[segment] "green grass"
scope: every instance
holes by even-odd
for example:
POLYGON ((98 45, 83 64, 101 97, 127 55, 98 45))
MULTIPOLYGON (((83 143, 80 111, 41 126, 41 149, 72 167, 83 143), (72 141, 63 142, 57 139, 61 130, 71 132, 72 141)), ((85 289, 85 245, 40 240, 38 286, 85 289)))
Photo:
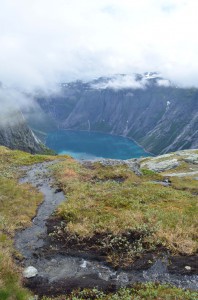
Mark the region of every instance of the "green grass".
POLYGON ((34 155, 18 150, 13 150, 13 151, 5 147, 1 146, 0 147, 0 175, 5 177, 9 177, 11 178, 16 177, 19 171, 19 167, 24 166, 26 166, 46 161, 53 160, 57 158, 56 156, 35 155, 34 155))
POLYGON ((19 185, 17 179, 20 173, 18 168, 22 166, 29 165, 56 158, 50 156, 32 155, 19 151, 12 151, 4 147, 0 147, 0 300, 25 300, 30 298, 30 292, 22 287, 21 270, 17 267, 13 261, 13 256, 20 258, 20 255, 13 249, 13 238, 16 230, 21 229, 30 225, 32 217, 36 214, 37 207, 43 201, 43 196, 39 193, 34 188, 27 184, 19 185))
MULTIPOLYGON (((61 296, 53 299, 56 300, 89 300, 93 299, 108 300, 196 300, 198 296, 198 292, 187 291, 174 287, 167 285, 162 285, 149 283, 147 284, 141 284, 137 285, 132 288, 123 288, 116 292, 112 293, 106 294, 96 289, 89 290, 85 289, 81 291, 74 291, 71 295, 65 296, 61 296)), ((41 300, 53 300, 51 298, 45 297, 41 300)))
POLYGON ((191 193, 198 194, 198 181, 194 179, 192 178, 194 177, 179 177, 181 178, 176 177, 172 177, 171 179, 171 183, 173 188, 186 191, 190 191, 191 193))
MULTIPOLYGON (((67 195, 67 200, 57 210, 56 215, 64 219, 64 226, 62 234, 69 231, 70 236, 77 236, 81 239, 93 236, 97 233, 104 234, 103 247, 108 248, 107 260, 116 264, 120 263, 118 259, 123 252, 123 265, 131 263, 136 256, 148 250, 154 250, 160 243, 175 253, 192 254, 197 250, 197 191, 196 182, 191 179, 172 178, 172 187, 166 188, 152 182, 152 180, 161 180, 163 176, 143 169, 143 177, 138 177, 125 166, 105 167, 98 163, 86 167, 67 157, 67 159, 52 167, 57 180, 67 195), (139 237, 131 243, 126 238, 127 234, 135 234, 139 237)), ((19 254, 13 249, 13 239, 15 231, 31 224, 31 218, 35 215, 38 204, 42 202, 42 195, 28 184, 18 185, 17 180, 20 174, 19 167, 56 159, 58 158, 53 156, 33 155, 19 151, 12 151, 4 147, 0 147, 0 300, 24 300, 29 299, 31 293, 22 286, 21 270, 13 261, 13 256, 20 258, 19 254)), ((133 288, 121 290, 113 294, 105 294, 96 290, 86 290, 74 292, 69 296, 62 296, 56 299, 64 300, 71 299, 132 299, 137 300, 146 299, 151 300, 155 299, 176 300, 193 300, 197 299, 197 293, 186 291, 172 287, 161 285, 148 284, 144 285, 137 285, 133 288)))
MULTIPOLYGON (((123 239, 125 234, 131 234, 131 232, 137 232, 142 237, 130 245, 126 254, 126 260, 132 261, 134 256, 148 250, 155 249, 158 245, 162 245, 169 249, 174 253, 187 254, 194 254, 197 250, 197 227, 198 223, 197 218, 198 209, 197 204, 197 197, 188 191, 183 191, 170 187, 164 187, 158 184, 152 183, 152 179, 160 176, 149 172, 140 178, 130 171, 126 166, 104 167, 97 163, 91 168, 86 168, 71 159, 55 167, 55 173, 60 184, 67 195, 67 201, 61 204, 57 210, 56 214, 64 220, 66 224, 62 232, 62 236, 66 232, 81 239, 94 236, 99 233, 110 233, 113 238, 117 236, 123 239), (122 179, 120 182, 116 179, 122 179)), ((107 259, 111 262, 117 263, 116 257, 121 255, 115 252, 115 247, 112 247, 107 259)))
POLYGON ((31 224, 31 218, 35 215, 38 204, 40 204, 42 200, 42 195, 38 193, 32 188, 27 185, 17 185, 16 180, 12 179, 4 178, 0 176, 0 254, 0 300, 9 299, 13 299, 20 300, 27 299, 29 292, 22 288, 18 269, 11 258, 14 253, 13 244, 13 239, 15 230, 18 229, 23 228, 31 224))

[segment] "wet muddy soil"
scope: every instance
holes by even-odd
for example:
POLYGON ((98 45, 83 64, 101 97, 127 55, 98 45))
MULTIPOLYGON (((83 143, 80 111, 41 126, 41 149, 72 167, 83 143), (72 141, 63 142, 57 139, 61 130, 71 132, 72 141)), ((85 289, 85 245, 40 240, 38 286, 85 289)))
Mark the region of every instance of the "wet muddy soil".
MULTIPOLYGON (((162 246, 158 246, 154 251, 146 251, 140 255, 138 255, 134 258, 132 263, 123 264, 121 257, 125 249, 120 251, 120 262, 118 266, 112 263, 108 263, 107 256, 109 251, 109 247, 104 247, 104 241, 108 239, 109 235, 111 236, 111 233, 98 233, 88 238, 81 238, 79 239, 77 235, 72 235, 66 232, 57 235, 57 228, 59 232, 61 227, 65 228, 66 224, 62 219, 55 216, 50 216, 46 223, 48 235, 46 239, 45 247, 43 247, 43 252, 48 255, 56 253, 62 253, 62 254, 79 256, 86 259, 89 257, 103 262, 112 267, 112 265, 115 269, 132 270, 145 270, 152 266, 157 259, 167 258, 167 268, 170 273, 176 273, 184 275, 198 275, 198 255, 188 255, 172 256, 167 249, 162 246)), ((127 239, 128 243, 133 243, 141 238, 142 233, 135 231, 127 234, 123 234, 122 237, 127 239)), ((118 250, 114 245, 114 251, 118 250)))

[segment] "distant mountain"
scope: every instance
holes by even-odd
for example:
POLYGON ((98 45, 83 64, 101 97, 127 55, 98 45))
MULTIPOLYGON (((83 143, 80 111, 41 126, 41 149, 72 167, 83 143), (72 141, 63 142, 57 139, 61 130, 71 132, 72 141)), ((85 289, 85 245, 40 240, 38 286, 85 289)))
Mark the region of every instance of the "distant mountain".
MULTIPOLYGON (((49 122, 54 122, 56 128, 78 130, 87 130, 104 132, 128 137, 133 139, 145 148, 146 150, 156 154, 164 153, 181 149, 198 148, 198 89, 194 88, 182 88, 175 85, 168 80, 161 77, 158 73, 153 72, 151 73, 128 75, 116 75, 112 77, 102 77, 89 82, 78 81, 74 82, 61 84, 61 93, 46 97, 38 97, 37 101, 44 115, 48 117, 49 122)), ((39 130, 43 130, 43 126, 40 126, 39 130)))
POLYGON ((41 142, 36 136, 33 132, 28 126, 21 112, 17 111, 10 111, 12 112, 0 114, 0 145, 2 145, 10 148, 11 149, 17 149, 25 151, 33 154, 36 153, 42 153, 40 154, 46 153, 49 151, 41 142))

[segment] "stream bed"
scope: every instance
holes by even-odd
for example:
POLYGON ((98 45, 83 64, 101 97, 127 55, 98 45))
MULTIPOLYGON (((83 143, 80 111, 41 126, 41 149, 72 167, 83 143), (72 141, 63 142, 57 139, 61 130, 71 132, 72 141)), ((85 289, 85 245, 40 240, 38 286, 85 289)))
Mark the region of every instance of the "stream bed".
POLYGON ((198 290, 198 275, 183 275, 168 272, 168 258, 156 259, 155 263, 148 269, 136 270, 123 270, 119 269, 115 270, 104 263, 93 259, 85 259, 81 257, 60 254, 46 255, 42 250, 45 244, 47 237, 47 229, 46 222, 61 202, 65 201, 65 196, 54 184, 53 180, 49 175, 48 167, 56 162, 47 162, 24 168, 26 175, 20 180, 20 184, 29 183, 34 186, 44 195, 44 202, 39 206, 36 217, 32 221, 32 226, 16 233, 15 240, 15 248, 22 254, 24 258, 22 262, 23 267, 34 266, 38 271, 38 275, 27 280, 26 285, 38 295, 56 295, 70 291, 75 288, 92 288, 97 287, 106 290, 114 290, 122 286, 126 286, 138 282, 152 282, 169 283, 178 287, 187 288, 194 290, 198 290))

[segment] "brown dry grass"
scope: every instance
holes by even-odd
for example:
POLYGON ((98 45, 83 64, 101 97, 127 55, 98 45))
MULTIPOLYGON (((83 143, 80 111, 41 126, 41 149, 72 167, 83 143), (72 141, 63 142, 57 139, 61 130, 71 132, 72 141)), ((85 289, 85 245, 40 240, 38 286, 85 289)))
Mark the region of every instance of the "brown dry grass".
MULTIPOLYGON (((58 166, 55 172, 60 183, 67 195, 68 200, 58 208, 57 214, 65 219, 67 223, 67 230, 72 233, 82 236, 92 236, 97 232, 107 232, 111 231, 115 236, 131 230, 139 230, 145 227, 150 235, 143 242, 147 241, 152 249, 160 243, 175 253, 191 254, 196 252, 198 248, 197 239, 197 231, 198 225, 197 220, 198 208, 197 203, 198 197, 187 191, 183 191, 179 190, 174 187, 166 187, 150 182, 157 176, 154 174, 147 174, 142 177, 138 177, 125 166, 107 167, 102 166, 98 163, 92 168, 87 169, 76 162, 66 162, 58 166), (75 174, 74 178, 62 176, 64 173, 71 174, 75 174), (116 178, 124 178, 123 182, 116 182, 116 178)), ((158 180, 160 175, 157 175, 158 180)))
POLYGON ((48 156, 32 155, 19 151, 12 151, 4 147, 0 147, 0 300, 27 300, 30 296, 30 292, 21 287, 21 272, 13 261, 12 257, 15 253, 13 246, 13 239, 15 230, 23 228, 31 224, 31 219, 35 216, 38 205, 42 202, 43 198, 41 194, 37 192, 34 188, 27 184, 19 185, 17 181, 18 176, 20 176, 19 167, 24 165, 28 165, 49 160, 55 159, 55 157, 48 156))

